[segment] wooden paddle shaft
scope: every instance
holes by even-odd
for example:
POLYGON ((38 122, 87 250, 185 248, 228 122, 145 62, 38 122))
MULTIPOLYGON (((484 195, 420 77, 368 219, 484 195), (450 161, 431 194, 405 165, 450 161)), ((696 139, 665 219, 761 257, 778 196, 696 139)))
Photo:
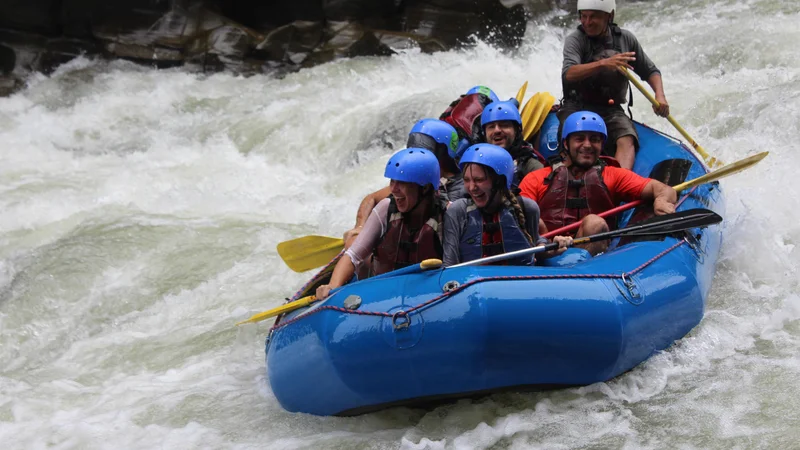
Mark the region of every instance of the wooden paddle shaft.
MULTIPOLYGON (((672 187, 678 192, 703 184, 717 180, 721 178, 743 170, 756 164, 767 156, 770 152, 762 152, 757 154, 733 163, 712 172, 707 173, 694 179, 672 187)), ((637 200, 609 210, 599 214, 599 216, 604 218, 627 210, 638 206, 642 204, 642 200, 637 200)), ((580 227, 580 221, 575 223, 562 227, 544 234, 543 237, 548 238, 573 231, 580 227)))
MULTIPOLYGON (((675 128, 689 143, 702 157, 708 166, 721 165, 722 163, 709 155, 670 114, 666 118, 675 128)), ((650 92, 640 83, 638 79, 631 74, 626 68, 619 69, 654 106, 658 107, 660 104, 650 92)))

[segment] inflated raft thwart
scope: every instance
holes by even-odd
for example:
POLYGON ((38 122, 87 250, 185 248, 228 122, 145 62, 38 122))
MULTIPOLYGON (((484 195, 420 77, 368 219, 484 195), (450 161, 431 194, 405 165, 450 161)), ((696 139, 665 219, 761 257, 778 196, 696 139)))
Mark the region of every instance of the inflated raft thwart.
MULTIPOLYGON (((274 394, 286 410, 322 415, 353 415, 395 405, 409 405, 511 389, 544 389, 563 386, 585 385, 615 378, 687 334, 702 319, 721 243, 721 226, 716 225, 670 236, 613 243, 609 251, 592 259, 584 250, 570 249, 565 255, 547 261, 548 266, 477 266, 430 270, 405 269, 347 285, 325 300, 279 317, 266 341, 268 378, 274 394)), ((652 176, 673 185, 706 174, 706 167, 681 142, 637 123, 641 146, 634 170, 644 176, 652 176)), ((722 195, 716 182, 680 194, 679 211, 704 207, 724 216, 722 195)), ((294 297, 300 298, 325 279, 325 271, 294 297)), ((621 226, 637 216, 635 211, 623 216, 621 226)))

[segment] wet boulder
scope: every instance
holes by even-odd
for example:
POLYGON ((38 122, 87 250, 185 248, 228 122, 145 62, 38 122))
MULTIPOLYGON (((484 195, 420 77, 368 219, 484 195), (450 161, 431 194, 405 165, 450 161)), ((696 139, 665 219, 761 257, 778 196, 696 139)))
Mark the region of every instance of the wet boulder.
POLYGON ((405 31, 412 34, 430 39, 434 39, 442 43, 444 47, 450 48, 468 41, 472 35, 481 30, 482 20, 480 16, 467 10, 450 9, 427 4, 427 2, 417 1, 408 4, 403 13, 403 20, 405 31))
POLYGON ((325 32, 330 37, 323 45, 314 50, 302 64, 305 68, 344 57, 371 56, 387 56, 394 53, 390 48, 382 43, 370 28, 363 26, 356 22, 329 22, 325 32))
POLYGON ((295 21, 276 28, 267 33, 264 39, 256 45, 254 54, 262 54, 264 59, 284 63, 299 65, 305 60, 309 53, 313 52, 323 42, 324 32, 324 22, 306 21, 295 21))
POLYGON ((290 2, 265 2, 259 0, 50 0, 0 0, 0 42, 20 56, 22 48, 27 56, 23 66, 28 69, 46 72, 78 55, 128 59, 160 67, 190 65, 204 71, 229 70, 243 74, 271 71, 280 66, 293 70, 345 57, 391 55, 395 49, 416 46, 427 52, 439 51, 470 43, 476 37, 504 46, 517 46, 524 35, 532 4, 544 10, 554 3, 571 0, 294 0, 290 2))

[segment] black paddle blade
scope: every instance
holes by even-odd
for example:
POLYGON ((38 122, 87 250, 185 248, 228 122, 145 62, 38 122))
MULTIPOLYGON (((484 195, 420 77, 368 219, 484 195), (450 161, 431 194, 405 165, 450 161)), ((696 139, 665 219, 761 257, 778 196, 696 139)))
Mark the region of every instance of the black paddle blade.
POLYGON ((722 222, 722 217, 708 209, 697 208, 666 215, 653 217, 637 224, 620 230, 624 236, 630 236, 660 234, 668 234, 694 228, 702 228, 722 222))
MULTIPOLYGON (((668 234, 693 228, 710 226, 721 222, 723 218, 712 211, 705 209, 693 209, 685 211, 654 217, 643 222, 621 229, 575 239, 572 245, 578 245, 623 236, 668 234)), ((555 243, 549 244, 473 260, 448 267, 447 269, 484 264, 508 259, 519 256, 553 250, 559 246, 555 243)))
POLYGON ((662 234, 668 234, 698 227, 705 227, 722 222, 722 217, 710 210, 698 208, 655 217, 646 220, 640 223, 621 229, 598 234, 591 236, 577 239, 575 243, 580 244, 587 242, 593 242, 623 236, 636 236, 662 234))

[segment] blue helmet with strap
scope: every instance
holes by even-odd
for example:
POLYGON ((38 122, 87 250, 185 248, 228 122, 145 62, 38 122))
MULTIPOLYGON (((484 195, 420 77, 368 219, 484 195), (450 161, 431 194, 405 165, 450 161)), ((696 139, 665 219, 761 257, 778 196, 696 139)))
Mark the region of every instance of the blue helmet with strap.
POLYGON ((564 123, 562 130, 562 139, 566 141, 572 133, 579 132, 593 132, 602 134, 604 143, 606 141, 608 135, 606 125, 603 119, 598 114, 588 111, 578 111, 568 116, 564 123))
POLYGON ((492 168, 497 175, 505 177, 506 188, 510 189, 514 176, 514 164, 511 155, 504 148, 490 144, 482 143, 473 145, 466 149, 463 154, 459 163, 459 169, 464 170, 464 166, 471 163, 480 164, 492 168))
POLYGON ((432 151, 436 152, 436 144, 440 144, 447 148, 447 152, 451 158, 455 158, 459 140, 457 131, 453 126, 446 122, 441 120, 428 118, 420 120, 412 127, 407 144, 408 147, 426 148, 432 151), (419 136, 422 135, 432 138, 433 143, 419 136))
POLYGON ((511 121, 516 123, 521 126, 521 117, 518 109, 511 101, 496 101, 486 106, 483 111, 481 117, 481 128, 485 127, 487 124, 500 121, 511 121))
POLYGON ((478 85, 473 87, 466 92, 466 95, 476 94, 476 93, 485 95, 490 98, 493 103, 499 101, 499 97, 488 87, 482 85, 478 85))
POLYGON ((427 184, 431 184, 436 191, 439 187, 440 177, 439 163, 435 155, 431 151, 420 148, 409 148, 398 151, 390 157, 385 169, 384 176, 392 180, 414 183, 424 187, 427 184))

